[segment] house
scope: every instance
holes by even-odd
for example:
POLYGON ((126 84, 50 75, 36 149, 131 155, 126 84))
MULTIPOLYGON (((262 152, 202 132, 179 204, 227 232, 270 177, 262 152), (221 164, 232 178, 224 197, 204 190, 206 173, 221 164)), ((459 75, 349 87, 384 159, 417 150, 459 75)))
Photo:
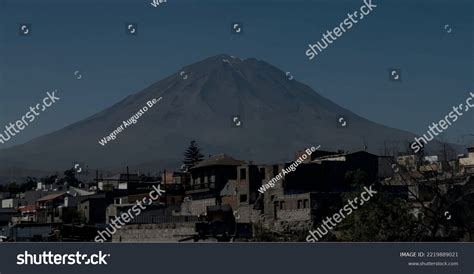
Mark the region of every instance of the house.
POLYGON ((129 182, 130 183, 139 183, 140 181, 138 174, 131 174, 127 173, 125 174, 117 174, 113 176, 105 178, 98 182, 98 186, 99 190, 106 191, 110 191, 114 189, 128 189, 129 182))
POLYGON ((342 169, 338 169, 344 174, 348 171, 352 171, 359 170, 364 171, 367 175, 369 180, 372 181, 376 180, 378 172, 378 156, 364 151, 358 151, 356 152, 325 156, 317 158, 314 162, 326 163, 331 162, 342 162, 342 169))
POLYGON ((60 224, 50 223, 19 223, 15 224, 9 228, 9 233, 8 237, 14 241, 23 242, 39 242, 44 241, 51 240, 50 236, 52 235, 53 231, 57 230, 60 226, 60 224))
POLYGON ((417 155, 402 155, 397 157, 397 164, 402 167, 403 167, 408 171, 416 171, 418 166, 419 160, 419 156, 417 155))
POLYGON ((222 189, 229 181, 237 179, 237 167, 245 163, 245 162, 235 159, 225 154, 218 154, 210 157, 198 163, 190 169, 191 177, 190 184, 185 189, 186 196, 191 196, 193 201, 194 200, 214 198, 220 201, 219 194, 222 189))
POLYGON ((13 224, 22 223, 34 223, 37 221, 36 218, 36 205, 34 204, 30 204, 32 205, 27 205, 18 207, 18 211, 20 212, 20 216, 14 217, 12 218, 12 222, 13 224))
POLYGON ((185 193, 185 186, 189 186, 191 177, 190 173, 186 172, 178 172, 174 171, 176 172, 172 172, 170 177, 167 176, 163 177, 161 188, 166 191, 163 196, 160 200, 164 200, 165 205, 180 205, 184 201, 185 193))
POLYGON ((468 149, 467 147, 468 154, 464 157, 459 158, 459 167, 461 172, 464 173, 474 173, 474 147, 469 147, 468 149))
POLYGON ((394 175, 394 171, 393 164, 395 164, 395 159, 391 156, 378 156, 378 173, 377 175, 378 179, 383 179, 391 177, 394 175))
POLYGON ((96 192, 89 191, 79 188, 73 187, 69 187, 68 195, 69 194, 74 197, 79 196, 85 196, 94 195, 95 193, 96 192))
POLYGON ((190 173, 186 172, 179 171, 173 171, 165 170, 162 174, 162 183, 167 185, 172 184, 177 184, 188 185, 190 180, 190 173))
POLYGON ((18 215, 18 213, 16 209, 10 208, 0 208, 0 226, 8 225, 11 221, 14 216, 18 215))
MULTIPOLYGON (((109 224, 111 220, 119 216, 123 213, 127 212, 137 205, 137 202, 140 203, 142 202, 144 198, 149 198, 149 192, 143 193, 119 197, 115 197, 112 202, 107 205, 105 209, 105 220, 106 224, 109 224)), ((163 203, 155 200, 153 204, 145 205, 147 209, 140 209, 140 215, 149 210, 163 207, 163 203)), ((135 208, 141 208, 140 206, 135 208)))
POLYGON ((337 198, 341 193, 352 190, 351 181, 346 177, 348 172, 360 170, 367 174, 367 182, 359 182, 368 185, 376 181, 380 175, 378 171, 379 167, 379 160, 377 156, 364 151, 338 154, 327 152, 320 153, 323 156, 315 157, 311 162, 302 163, 291 169, 293 163, 288 163, 276 165, 263 166, 264 172, 260 172, 263 184, 278 176, 284 174, 275 184, 275 186, 268 188, 259 199, 261 199, 263 206, 263 212, 266 217, 276 219, 280 218, 290 211, 294 211, 295 216, 300 216, 287 218, 303 221, 309 220, 311 216, 318 215, 314 212, 320 207, 315 205, 316 197, 323 200, 328 199, 332 200, 337 198), (310 213, 308 208, 313 209, 310 213), (304 214, 300 213, 306 210, 304 214))
MULTIPOLYGON (((308 163, 318 158, 328 156, 336 155, 344 153, 341 149, 337 152, 332 151, 328 151, 317 149, 317 150, 311 153, 310 157, 307 158, 302 162, 307 163, 308 163)), ((295 153, 295 160, 299 158, 304 154, 307 154, 306 150, 300 150, 295 153)))
POLYGON ((20 194, 20 197, 25 200, 25 201, 24 205, 28 205, 35 204, 37 200, 47 195, 59 193, 63 193, 60 191, 40 190, 31 190, 27 191, 23 192, 25 193, 20 194))
POLYGON ((244 165, 236 166, 237 172, 237 180, 229 180, 219 193, 220 200, 222 205, 230 206, 236 215, 240 216, 235 220, 239 223, 249 223, 257 220, 260 210, 257 210, 255 205, 260 197, 259 194, 258 189, 262 184, 262 180, 265 179, 265 166, 260 166, 252 164, 248 164, 244 165))
POLYGON ((90 195, 88 196, 78 204, 78 210, 79 214, 83 217, 83 221, 87 224, 102 224, 106 223, 106 211, 107 207, 113 202, 111 198, 106 198, 106 194, 98 194, 96 195, 90 195))
POLYGON ((17 208, 25 203, 23 200, 24 199, 16 198, 8 198, 10 199, 5 199, 1 200, 1 208, 12 208, 16 209, 17 208))
POLYGON ((422 160, 418 169, 423 174, 429 175, 436 176, 436 174, 440 174, 443 173, 443 163, 438 160, 438 156, 423 156, 422 160))
POLYGON ((147 209, 140 214, 134 217, 130 222, 130 224, 171 224, 184 223, 195 222, 198 220, 197 216, 183 216, 179 214, 180 209, 180 205, 170 205, 166 207, 162 205, 155 205, 151 207, 147 207, 147 209))
MULTIPOLYGON (((235 184, 235 190, 234 201, 227 196, 227 201, 233 201, 231 203, 233 209, 239 217, 236 222, 243 223, 249 223, 257 220, 260 213, 260 211, 256 209, 255 205, 259 196, 258 188, 262 187, 262 182, 265 178, 265 166, 260 166, 252 164, 237 166, 237 178, 235 184)), ((224 197, 222 197, 222 201, 224 202, 224 197)))
POLYGON ((50 223, 61 222, 60 207, 64 205, 64 201, 67 194, 66 192, 59 192, 61 193, 51 194, 47 195, 41 198, 36 201, 37 215, 37 221, 40 223, 50 223))
POLYGON ((185 186, 189 186, 190 176, 189 172, 183 172, 169 171, 165 170, 162 174, 162 180, 160 188, 166 191, 159 200, 164 202, 165 205, 180 205, 184 201, 185 193, 185 186))
POLYGON ((35 190, 36 191, 50 191, 55 192, 62 191, 66 191, 68 187, 68 184, 66 183, 63 184, 58 182, 60 181, 57 178, 54 183, 48 184, 41 182, 37 182, 37 186, 35 190))
POLYGON ((348 172, 353 171, 363 171, 367 176, 367 182, 364 184, 369 184, 377 180, 378 172, 378 156, 364 151, 340 154, 336 154, 319 157, 309 163, 303 163, 299 165, 292 171, 288 172, 292 163, 286 163, 284 167, 287 173, 282 180, 281 184, 284 188, 285 192, 301 192, 319 192, 346 191, 350 186, 347 177, 348 172))
POLYGON ((314 193, 300 193, 302 194, 287 195, 283 195, 276 198, 273 202, 273 207, 274 219, 288 221, 312 221, 312 209, 315 208, 316 201, 314 193))

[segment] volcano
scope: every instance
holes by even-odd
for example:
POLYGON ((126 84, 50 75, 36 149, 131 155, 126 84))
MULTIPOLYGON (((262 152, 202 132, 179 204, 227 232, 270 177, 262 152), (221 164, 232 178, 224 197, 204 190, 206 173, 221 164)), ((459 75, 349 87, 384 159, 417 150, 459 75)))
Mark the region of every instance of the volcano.
POLYGON ((406 150, 408 142, 413 140, 414 134, 380 125, 361 117, 321 96, 308 86, 288 77, 285 73, 269 63, 252 58, 243 60, 227 55, 217 55, 185 67, 175 73, 128 97, 97 114, 52 133, 34 139, 26 143, 0 151, 1 175, 12 174, 19 169, 34 171, 61 171, 71 168, 73 163, 81 162, 95 169, 118 169, 127 166, 138 168, 144 172, 178 167, 182 160, 184 151, 192 140, 196 140, 205 155, 225 153, 238 159, 260 163, 272 163, 291 160, 297 150, 320 145, 322 150, 333 150, 342 149, 347 151, 364 150, 378 154, 387 149, 387 143, 398 144, 400 150, 406 150), (136 123, 117 134, 116 139, 102 145, 98 142, 132 117, 150 101, 161 97, 158 103, 141 115, 136 123))

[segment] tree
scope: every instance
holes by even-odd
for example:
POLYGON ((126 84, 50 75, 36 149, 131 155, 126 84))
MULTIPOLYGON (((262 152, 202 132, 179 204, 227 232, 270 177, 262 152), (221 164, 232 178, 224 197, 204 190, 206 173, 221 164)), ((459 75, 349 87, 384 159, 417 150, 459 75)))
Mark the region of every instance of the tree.
POLYGON ((70 186, 77 187, 81 182, 75 177, 75 173, 74 169, 71 169, 64 171, 64 178, 61 179, 60 182, 63 183, 67 182, 69 185, 70 186))
MULTIPOLYGON (((419 217, 412 224, 416 226, 412 231, 410 241, 458 241, 462 240, 471 241, 474 239, 474 215, 471 210, 474 197, 474 181, 471 176, 464 175, 460 176, 453 176, 449 173, 440 174, 436 176, 430 176, 425 173, 418 173, 418 176, 409 172, 401 171, 396 173, 394 179, 387 181, 388 185, 401 185, 406 187, 410 198, 407 202, 409 202, 412 209, 415 204, 419 209, 419 217)), ((438 173, 430 167, 434 174, 438 173)))
POLYGON ((46 185, 55 183, 58 176, 56 175, 51 175, 53 176, 42 177, 40 181, 44 184, 46 185))
POLYGON ((185 158, 183 162, 186 167, 189 168, 193 166, 204 159, 204 155, 201 153, 201 149, 200 148, 197 144, 195 140, 191 141, 189 146, 185 152, 184 151, 184 156, 185 158))
POLYGON ((21 186, 16 183, 17 182, 13 182, 9 184, 7 190, 8 188, 8 192, 10 192, 12 194, 17 194, 21 192, 20 187, 21 186))
MULTIPOLYGON (((414 235, 418 234, 420 229, 414 217, 409 212, 409 205, 404 199, 395 197, 389 193, 380 190, 372 199, 356 210, 339 224, 338 231, 337 240, 342 241, 414 241, 418 240, 414 235)), ((354 198, 359 196, 362 189, 357 192, 343 195, 344 198, 353 200, 354 198)))
POLYGON ((28 176, 25 183, 21 184, 20 187, 20 192, 25 192, 30 190, 34 190, 36 188, 37 184, 37 179, 33 177, 30 177, 28 176))

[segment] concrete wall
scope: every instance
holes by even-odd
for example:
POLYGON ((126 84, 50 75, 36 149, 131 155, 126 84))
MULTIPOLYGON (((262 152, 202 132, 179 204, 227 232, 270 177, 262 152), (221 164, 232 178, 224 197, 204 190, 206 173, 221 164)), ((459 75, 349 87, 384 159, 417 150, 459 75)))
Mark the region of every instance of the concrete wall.
POLYGON ((195 234, 195 223, 182 223, 180 224, 156 224, 134 225, 129 225, 125 226, 120 229, 114 234, 112 238, 112 242, 176 242, 181 239, 188 237, 195 234))
POLYGON ((14 199, 5 199, 1 201, 1 207, 4 208, 13 208, 14 206, 14 199))
POLYGON ((304 208, 304 209, 284 210, 277 210, 277 219, 279 220, 283 220, 288 222, 295 221, 310 221, 311 219, 311 209, 309 208, 304 208))
POLYGON ((13 198, 9 198, 11 199, 3 199, 1 202, 1 208, 16 208, 20 206, 25 204, 25 203, 23 199, 13 198))
POLYGON ((234 213, 235 221, 238 223, 254 223, 262 221, 262 216, 259 210, 257 210, 253 209, 253 205, 248 205, 242 204, 236 208, 234 208, 234 213))
POLYGON ((211 206, 216 205, 216 201, 215 198, 211 198, 207 199, 197 200, 188 201, 184 201, 181 205, 181 215, 191 215, 195 216, 206 213, 207 212, 206 210, 207 206, 211 206))
POLYGON ((470 153, 469 152, 468 157, 464 158, 460 158, 459 160, 459 164, 462 166, 474 166, 474 153, 470 153))

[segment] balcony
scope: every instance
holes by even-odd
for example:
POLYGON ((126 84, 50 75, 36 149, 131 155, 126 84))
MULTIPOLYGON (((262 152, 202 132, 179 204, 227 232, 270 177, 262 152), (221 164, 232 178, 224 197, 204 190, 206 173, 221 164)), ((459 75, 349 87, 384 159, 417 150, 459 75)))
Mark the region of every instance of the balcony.
POLYGON ((210 191, 214 189, 215 187, 215 183, 206 183, 202 184, 194 184, 185 186, 185 191, 188 193, 193 193, 210 191))

